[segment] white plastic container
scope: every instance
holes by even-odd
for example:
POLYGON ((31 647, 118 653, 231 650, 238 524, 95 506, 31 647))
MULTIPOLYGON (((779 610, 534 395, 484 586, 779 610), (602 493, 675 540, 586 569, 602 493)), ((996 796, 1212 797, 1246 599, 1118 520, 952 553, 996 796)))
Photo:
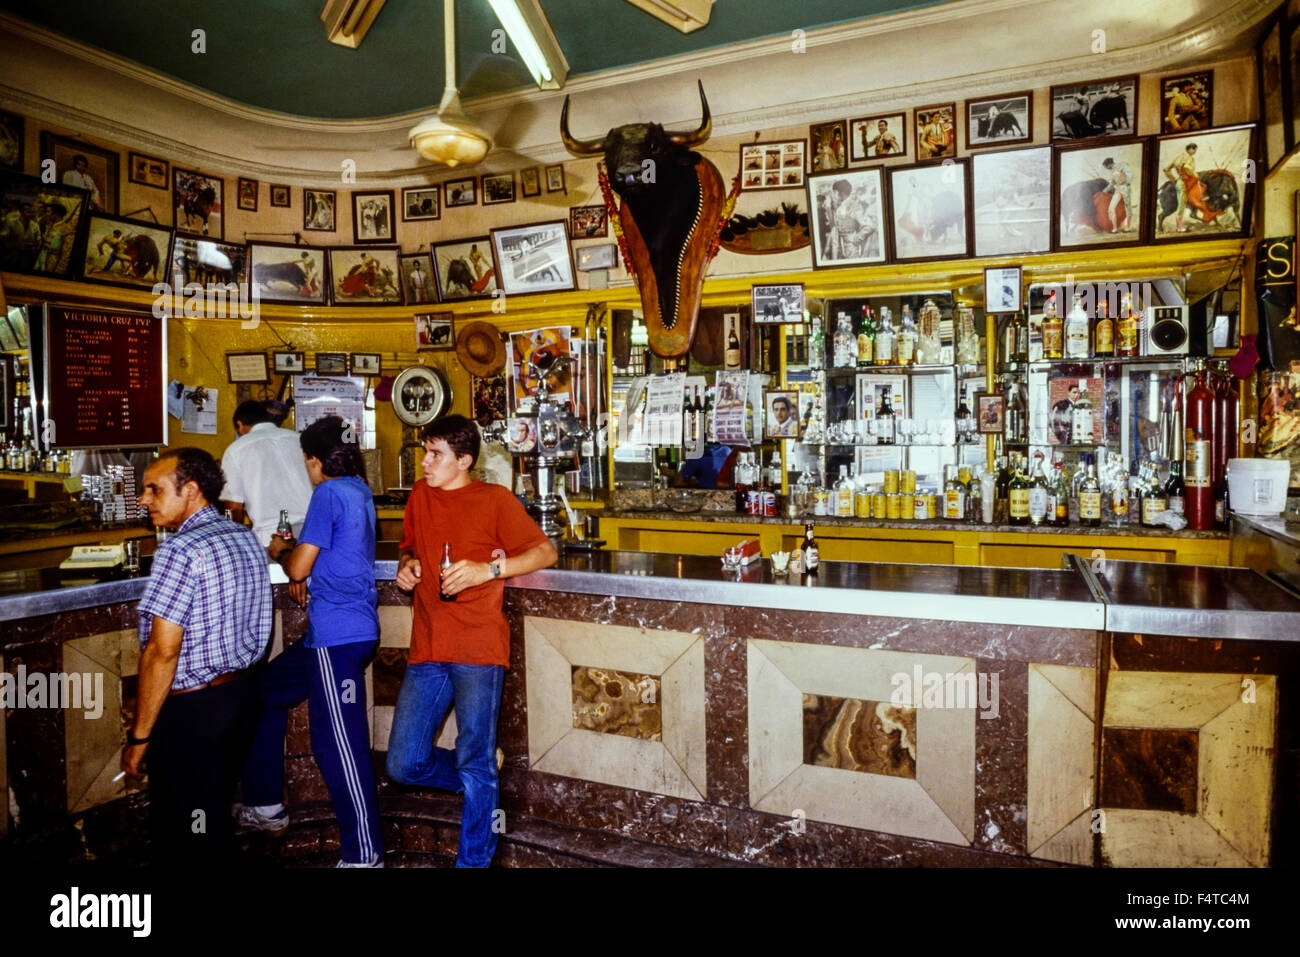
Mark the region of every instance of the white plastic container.
POLYGON ((1290 462, 1282 459, 1256 458, 1233 458, 1228 461, 1226 474, 1229 487, 1229 503, 1232 511, 1243 515, 1262 516, 1273 516, 1281 514, 1285 510, 1290 471, 1290 462))

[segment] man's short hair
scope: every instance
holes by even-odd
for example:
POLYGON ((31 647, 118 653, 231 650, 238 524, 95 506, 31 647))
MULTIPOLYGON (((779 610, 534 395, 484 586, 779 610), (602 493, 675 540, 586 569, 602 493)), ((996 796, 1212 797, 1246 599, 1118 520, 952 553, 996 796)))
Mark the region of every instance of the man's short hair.
POLYGON ((348 424, 338 415, 330 415, 318 419, 300 433, 300 446, 305 455, 319 459, 323 473, 328 477, 355 476, 365 478, 364 462, 354 434, 352 441, 347 441, 344 436, 351 433, 348 424))
POLYGON ((784 405, 788 411, 792 408, 792 404, 788 398, 784 396, 778 396, 773 399, 772 404, 774 410, 778 405, 784 405))
POLYGON ((475 423, 464 415, 455 414, 442 416, 425 426, 422 433, 422 441, 426 442, 436 439, 442 439, 457 458, 463 455, 471 456, 471 469, 476 464, 480 449, 480 434, 475 423))
POLYGON ((207 504, 214 505, 220 500, 220 492, 225 483, 224 474, 219 464, 207 451, 194 447, 183 447, 165 451, 157 461, 169 459, 174 461, 174 482, 177 493, 190 481, 196 482, 200 493, 207 504))
POLYGON ((267 410, 265 402, 256 400, 246 400, 237 407, 232 417, 232 424, 251 426, 272 420, 271 414, 267 410))

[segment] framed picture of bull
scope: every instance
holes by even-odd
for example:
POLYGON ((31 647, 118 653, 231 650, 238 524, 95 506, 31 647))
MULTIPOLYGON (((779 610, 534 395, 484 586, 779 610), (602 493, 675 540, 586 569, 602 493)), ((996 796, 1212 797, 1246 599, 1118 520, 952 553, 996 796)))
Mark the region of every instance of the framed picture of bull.
POLYGON ((434 265, 434 273, 440 302, 485 298, 495 295, 499 287, 495 265, 491 257, 491 240, 489 235, 432 245, 431 253, 434 265))
POLYGON ((79 258, 89 196, 87 190, 42 182, 40 178, 0 169, 0 220, 4 227, 0 232, 0 271, 67 277, 73 276, 73 265, 79 258))
POLYGON ((807 183, 814 268, 860 265, 885 262, 887 253, 885 195, 883 173, 879 167, 845 170, 809 177, 807 183))
POLYGON ((471 176, 466 178, 447 181, 444 185, 446 204, 448 208, 463 206, 475 205, 477 201, 477 193, 478 177, 471 176))
POLYGON ((1133 136, 1137 130, 1137 102, 1138 76, 1128 76, 1077 84, 1052 86, 1050 93, 1052 112, 1051 141, 1084 139, 1102 136, 1133 136))
POLYGON ((283 375, 300 374, 305 371, 305 354, 300 351, 273 351, 271 354, 275 373, 283 375))
POLYGON ((172 175, 174 222, 178 233, 197 235, 219 239, 224 238, 224 208, 223 199, 224 181, 220 178, 173 166, 172 175))
POLYGON ((327 250, 330 262, 332 304, 339 306, 363 306, 385 304, 403 304, 403 296, 398 284, 399 266, 399 246, 332 247, 327 250))
POLYGON ((1152 242, 1165 242, 1242 237, 1248 235, 1253 198, 1253 177, 1248 179, 1242 175, 1253 155, 1255 123, 1237 126, 1156 137, 1154 151, 1155 159, 1147 203, 1152 211, 1152 242))
POLYGON ((752 315, 756 324, 798 323, 804 320, 805 293, 803 284, 788 284, 784 285, 755 285, 751 287, 751 297, 752 315))
POLYGON ((274 303, 326 305, 328 300, 328 263, 325 250, 321 248, 277 243, 254 242, 248 244, 246 257, 251 295, 257 295, 263 302, 274 303))
POLYGON ((746 191, 765 189, 797 188, 804 185, 806 140, 751 143, 740 147, 742 189, 746 191))
POLYGON ((141 222, 99 213, 90 213, 86 249, 81 268, 80 278, 90 281, 140 288, 151 288, 156 282, 167 282, 172 250, 172 230, 149 222, 141 222))
POLYGON ((195 283, 203 288, 224 288, 232 284, 240 284, 244 281, 247 252, 247 246, 181 236, 177 236, 173 244, 173 284, 180 290, 195 283))
POLYGON ((492 248, 503 291, 508 295, 575 289, 575 272, 565 219, 514 227, 491 230, 492 248))
POLYGON ((65 186, 87 190, 90 194, 89 210, 116 214, 118 210, 118 154, 77 140, 64 137, 45 131, 40 136, 40 154, 42 161, 50 159, 54 161, 56 175, 59 183, 65 186))
POLYGON ((972 215, 974 226, 974 255, 978 257, 1048 252, 1051 248, 1052 194, 1052 147, 1038 146, 999 151, 984 151, 972 157, 972 215))
POLYGON ((453 334, 453 312, 439 312, 437 313, 417 314, 414 318, 417 352, 449 350, 455 346, 455 338, 453 334))
POLYGON ((1121 246, 1139 243, 1146 233, 1145 169, 1147 158, 1147 139, 1108 142, 1102 145, 1057 147, 1054 164, 1054 192, 1056 208, 1053 220, 1054 245, 1057 250, 1096 246, 1121 246))
POLYGON ((278 184, 271 184, 269 188, 270 207, 287 208, 291 206, 291 189, 288 185, 278 184))
POLYGON ((1003 96, 966 102, 966 140, 968 149, 1028 142, 1032 137, 1032 90, 1003 96))
POLYGON ((510 203, 515 202, 515 187, 514 174, 512 172, 503 174, 484 174, 481 179, 483 196, 482 201, 483 205, 510 203))
POLYGON ((437 184, 428 186, 402 188, 402 220, 407 221, 436 220, 440 218, 440 188, 437 184))
POLYGON ((907 167, 894 167, 889 170, 894 256, 899 261, 915 261, 968 256, 970 247, 970 217, 968 213, 968 191, 969 160, 965 158, 907 167))

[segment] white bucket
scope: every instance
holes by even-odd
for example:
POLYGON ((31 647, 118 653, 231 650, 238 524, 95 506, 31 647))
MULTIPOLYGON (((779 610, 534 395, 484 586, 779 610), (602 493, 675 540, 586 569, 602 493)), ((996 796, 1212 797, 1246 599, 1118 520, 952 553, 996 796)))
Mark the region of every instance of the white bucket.
POLYGON ((1232 511, 1240 514, 1258 516, 1271 516, 1280 514, 1285 510, 1290 471, 1290 462, 1282 459, 1256 458, 1232 458, 1227 463, 1227 476, 1230 506, 1232 511))

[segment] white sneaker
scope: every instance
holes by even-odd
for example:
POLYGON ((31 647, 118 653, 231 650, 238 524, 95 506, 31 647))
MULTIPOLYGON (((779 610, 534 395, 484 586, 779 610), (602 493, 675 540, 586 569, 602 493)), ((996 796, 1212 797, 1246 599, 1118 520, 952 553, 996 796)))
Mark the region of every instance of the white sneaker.
POLYGON ((337 868, 384 868, 384 863, 380 855, 376 854, 370 862, 349 862, 340 860, 335 866, 337 868))
POLYGON ((270 833, 274 835, 282 834, 287 828, 289 824, 289 816, 282 805, 273 813, 267 813, 260 808, 240 805, 237 810, 235 816, 236 822, 241 830, 256 830, 270 833))

